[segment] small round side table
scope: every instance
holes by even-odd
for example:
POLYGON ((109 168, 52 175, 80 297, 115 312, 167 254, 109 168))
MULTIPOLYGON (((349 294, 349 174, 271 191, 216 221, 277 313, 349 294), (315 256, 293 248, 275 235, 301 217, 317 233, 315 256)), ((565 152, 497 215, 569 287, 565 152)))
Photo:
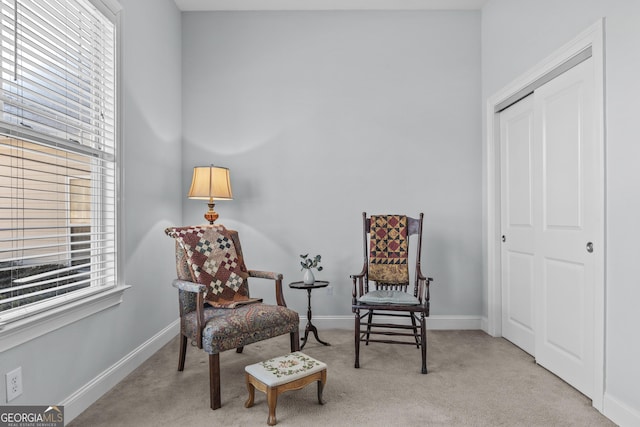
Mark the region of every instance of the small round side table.
POLYGON ((330 346, 330 344, 319 339, 318 334, 317 328, 313 325, 311 321, 312 317, 311 302, 311 290, 326 287, 329 285, 329 281, 321 281, 317 280, 312 284, 308 285, 301 281, 289 283, 289 287, 295 289, 302 289, 307 290, 308 296, 308 300, 307 323, 305 330, 304 336, 302 339, 302 344, 300 347, 301 351, 307 342, 308 336, 310 331, 312 332, 316 340, 320 343, 326 346, 330 346))

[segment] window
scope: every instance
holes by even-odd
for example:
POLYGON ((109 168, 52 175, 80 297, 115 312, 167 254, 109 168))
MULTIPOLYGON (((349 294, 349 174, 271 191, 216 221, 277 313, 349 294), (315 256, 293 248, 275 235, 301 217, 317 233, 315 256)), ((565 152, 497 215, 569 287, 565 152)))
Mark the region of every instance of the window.
POLYGON ((0 157, 0 331, 13 323, 72 304, 117 286, 116 256, 117 145, 116 136, 116 43, 115 2, 102 0, 1 0, 1 24, 0 157))

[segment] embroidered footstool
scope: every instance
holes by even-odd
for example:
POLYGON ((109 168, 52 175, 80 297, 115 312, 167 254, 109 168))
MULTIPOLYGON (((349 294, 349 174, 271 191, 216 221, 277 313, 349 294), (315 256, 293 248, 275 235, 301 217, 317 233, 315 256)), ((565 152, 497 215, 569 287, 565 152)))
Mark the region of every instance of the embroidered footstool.
POLYGON ((295 352, 290 354, 254 364, 245 367, 246 375, 246 382, 249 395, 244 407, 249 408, 253 406, 255 389, 266 393, 269 412, 267 422, 271 427, 277 423, 275 414, 278 395, 288 390, 298 390, 317 380, 318 403, 324 404, 322 397, 323 388, 326 382, 326 364, 311 357, 301 352, 295 352))

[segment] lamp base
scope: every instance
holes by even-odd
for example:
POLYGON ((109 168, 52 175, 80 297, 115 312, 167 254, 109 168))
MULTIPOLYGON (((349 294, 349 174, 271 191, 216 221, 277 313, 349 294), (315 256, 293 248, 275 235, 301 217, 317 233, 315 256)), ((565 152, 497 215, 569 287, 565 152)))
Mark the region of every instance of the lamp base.
POLYGON ((209 203, 208 204, 209 210, 204 214, 204 218, 208 221, 210 225, 213 225, 216 219, 217 220, 219 216, 218 212, 217 214, 214 210, 215 203, 211 202, 209 203))

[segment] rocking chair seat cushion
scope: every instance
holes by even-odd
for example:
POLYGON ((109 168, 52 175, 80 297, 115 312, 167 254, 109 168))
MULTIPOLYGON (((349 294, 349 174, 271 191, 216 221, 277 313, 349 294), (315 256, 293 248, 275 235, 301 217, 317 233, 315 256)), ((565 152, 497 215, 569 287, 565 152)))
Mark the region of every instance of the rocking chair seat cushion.
POLYGON ((375 290, 367 293, 358 299, 358 301, 364 304, 369 304, 373 305, 380 304, 415 305, 419 305, 420 301, 414 296, 405 292, 393 290, 375 290))
MULTIPOLYGON (((299 325, 299 317, 298 313, 286 307, 259 303, 254 303, 231 309, 206 306, 204 310, 204 322, 205 326, 202 333, 203 350, 210 354, 216 354, 226 350, 233 349, 263 340, 296 331, 299 325)), ((196 312, 185 314, 182 324, 182 334, 195 340, 197 327, 196 312)))

